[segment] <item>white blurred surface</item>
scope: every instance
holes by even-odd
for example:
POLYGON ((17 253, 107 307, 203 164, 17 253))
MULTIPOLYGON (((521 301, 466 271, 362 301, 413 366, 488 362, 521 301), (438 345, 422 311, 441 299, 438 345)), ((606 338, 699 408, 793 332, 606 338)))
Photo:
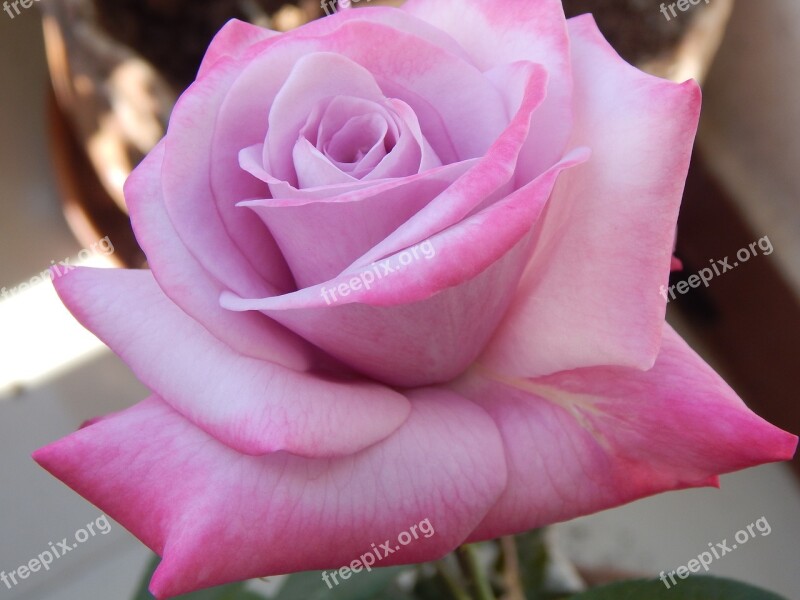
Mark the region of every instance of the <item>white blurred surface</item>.
POLYGON ((664 494, 556 526, 558 543, 578 565, 598 571, 612 564, 618 571, 643 576, 652 576, 673 571, 708 550, 708 543, 716 544, 724 541, 733 550, 711 563, 708 574, 742 580, 784 595, 789 599, 797 598, 800 590, 800 575, 797 571, 797 542, 800 538, 800 522, 798 515, 800 488, 792 472, 783 465, 768 465, 721 477, 721 489, 705 488, 664 494), (764 516, 772 531, 763 537, 755 527, 756 536, 734 550, 735 534, 764 516))

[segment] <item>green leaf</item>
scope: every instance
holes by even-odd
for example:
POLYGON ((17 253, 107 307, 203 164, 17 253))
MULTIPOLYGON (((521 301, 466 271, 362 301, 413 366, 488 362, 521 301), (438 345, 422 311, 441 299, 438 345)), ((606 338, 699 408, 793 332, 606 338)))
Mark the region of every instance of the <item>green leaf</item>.
MULTIPOLYGON (((452 582, 450 585, 460 586, 464 585, 459 576, 454 575, 452 567, 449 563, 451 558, 454 563, 455 561, 452 555, 432 565, 436 568, 427 570, 420 568, 417 573, 417 579, 413 591, 413 598, 420 600, 433 600, 452 599, 458 597, 451 590, 448 584, 448 579, 452 582)), ((467 593, 464 588, 462 593, 467 593)))
POLYGON ((427 578, 419 580, 414 589, 414 598, 421 600, 440 600, 443 598, 451 598, 450 592, 446 586, 441 580, 434 578, 427 578))
POLYGON ((322 571, 316 571, 293 574, 289 576, 287 581, 281 588, 274 600, 295 600, 299 599, 308 600, 376 600, 385 598, 390 591, 395 599, 399 591, 393 586, 398 575, 409 568, 405 567, 389 567, 385 568, 375 568, 370 572, 364 571, 353 573, 346 581, 337 576, 338 585, 335 585, 328 571, 331 588, 325 583, 322 577, 322 571))
MULTIPOLYGON (((176 597, 174 600, 265 600, 264 597, 253 592, 245 589, 247 582, 237 582, 237 583, 216 587, 176 597)), ((160 561, 159 557, 155 556, 150 562, 141 582, 137 592, 132 600, 153 600, 153 596, 149 593, 148 588, 150 580, 160 561)))
POLYGON ((693 576, 683 580, 675 580, 679 583, 672 585, 668 578, 669 590, 661 580, 641 580, 616 583, 573 596, 569 600, 658 600, 787 600, 771 592, 758 589, 749 585, 730 580, 704 576, 693 576))
POLYGON ((546 588, 547 578, 547 568, 550 560, 545 535, 546 529, 539 529, 514 536, 514 546, 516 547, 519 566, 519 573, 520 583, 527 600, 540 600, 553 597, 546 588))

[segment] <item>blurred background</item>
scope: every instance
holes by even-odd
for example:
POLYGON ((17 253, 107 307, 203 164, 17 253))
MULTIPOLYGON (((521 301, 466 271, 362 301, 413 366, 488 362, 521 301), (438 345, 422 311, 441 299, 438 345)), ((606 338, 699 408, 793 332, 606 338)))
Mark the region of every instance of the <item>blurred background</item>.
MULTIPOLYGON (((39 468, 30 458, 31 451, 76 429, 85 419, 125 408, 147 394, 123 364, 72 319, 41 274, 52 265, 141 266, 144 259, 131 233, 120 188, 130 170, 162 135, 173 101, 190 81, 210 36, 231 16, 285 30, 322 15, 318 2, 222 1, 148 0, 41 0, 28 9, 18 5, 0 13, 0 385, 0 570, 10 571, 97 518, 101 513, 39 468)), ((800 5, 794 0, 712 0, 668 19, 653 0, 565 0, 568 15, 594 11, 602 29, 625 58, 654 73, 681 81, 693 76, 703 82, 705 96, 701 128, 683 206, 676 252, 686 268, 673 283, 767 235, 775 249, 670 302, 668 318, 699 352, 719 370, 756 412, 790 432, 800 433, 800 180, 800 5)), ((800 538, 798 459, 791 463, 761 467, 722 478, 722 489, 675 492, 553 527, 552 537, 564 558, 588 581, 607 580, 619 575, 653 576, 686 563, 706 548, 765 516, 773 531, 713 564, 712 574, 737 578, 797 599, 800 593, 796 540, 800 538)), ((0 583, 0 597, 18 600, 128 599, 137 585, 150 552, 115 522, 109 534, 97 537, 11 589, 0 583)))

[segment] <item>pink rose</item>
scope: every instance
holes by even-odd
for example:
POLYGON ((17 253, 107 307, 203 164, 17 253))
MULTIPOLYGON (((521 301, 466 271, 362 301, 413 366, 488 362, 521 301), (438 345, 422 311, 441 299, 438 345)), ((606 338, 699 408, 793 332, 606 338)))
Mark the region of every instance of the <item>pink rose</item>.
POLYGON ((792 457, 798 439, 764 422, 664 323, 665 301, 659 290, 668 278, 675 225, 700 108, 699 86, 654 79, 623 62, 605 42, 589 15, 567 21, 557 0, 411 0, 403 10, 376 7, 344 12, 282 34, 231 21, 212 43, 196 81, 178 102, 166 137, 129 179, 126 192, 136 232, 152 270, 79 270, 55 282, 68 309, 124 359, 154 395, 128 410, 103 419, 35 453, 37 461, 164 557, 150 587, 158 598, 256 576, 347 565, 377 544, 428 518, 436 533, 391 553, 380 566, 437 559, 464 541, 491 538, 582 515, 666 490, 717 484, 717 474, 792 457))

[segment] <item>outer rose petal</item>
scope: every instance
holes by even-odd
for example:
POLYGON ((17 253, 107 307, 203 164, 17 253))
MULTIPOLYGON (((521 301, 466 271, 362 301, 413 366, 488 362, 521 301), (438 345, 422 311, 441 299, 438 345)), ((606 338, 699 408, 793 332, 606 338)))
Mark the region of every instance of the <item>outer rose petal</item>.
MULTIPOLYGON (((56 288, 63 302, 82 324, 96 334, 122 358, 142 381, 188 419, 230 447, 247 454, 261 454, 283 450, 305 456, 337 456, 357 451, 387 437, 404 422, 410 410, 407 400, 400 394, 380 385, 362 381, 340 382, 309 373, 302 373, 271 363, 242 356, 215 338, 164 296, 148 271, 87 269, 82 267, 55 281, 56 288)), ((279 338, 264 339, 266 344, 279 344, 279 338)))
POLYGON ((561 66, 568 69, 569 46, 561 0, 507 0, 503 3, 480 0, 407 0, 402 9, 453 37, 481 70, 485 71, 503 64, 521 61, 533 61, 543 65, 556 74, 561 66))
POLYGON ((217 300, 224 288, 211 276, 202 267, 187 250, 175 232, 165 210, 160 184, 164 145, 163 140, 145 158, 129 177, 125 185, 125 195, 136 237, 146 254, 154 276, 165 294, 188 314, 199 322, 215 336, 243 355, 272 362, 300 370, 308 370, 311 365, 312 352, 306 343, 272 320, 247 314, 236 314, 221 308, 217 300))
POLYGON ((603 38, 589 14, 570 21, 576 87, 577 119, 573 142, 592 148, 592 160, 561 178, 541 222, 536 248, 518 296, 481 362, 512 376, 529 377, 587 366, 612 365, 649 369, 658 352, 666 303, 658 291, 668 278, 677 217, 700 110, 700 92, 696 83, 675 84, 642 73, 620 59, 603 38), (579 337, 563 333, 579 331, 579 337))
POLYGON ((751 412, 724 381, 668 326, 664 324, 664 341, 657 362, 649 372, 609 366, 570 371, 532 380, 515 379, 477 368, 452 387, 485 408, 497 422, 504 440, 509 468, 509 484, 502 497, 470 539, 486 539, 528 529, 613 507, 639 498, 669 490, 717 484, 717 475, 765 463, 791 459, 797 444, 797 437, 780 430, 751 412))
MULTIPOLYGON (((412 34, 438 46, 466 61, 470 61, 470 56, 454 39, 440 29, 408 13, 392 7, 374 6, 362 6, 359 11, 339 11, 335 14, 328 17, 314 20, 296 29, 291 30, 283 35, 312 35, 317 36, 332 34, 345 23, 357 22, 378 23, 389 26, 401 32, 412 34)), ((268 46, 269 42, 255 44, 248 49, 244 56, 251 59, 259 55, 264 47, 268 46)))
POLYGON ((410 542, 379 562, 379 566, 435 560, 461 543, 496 500, 507 481, 502 442, 494 424, 485 412, 450 391, 429 389, 410 392, 414 412, 393 436, 355 455, 336 459, 306 459, 281 453, 260 457, 242 456, 193 426, 156 396, 35 452, 34 457, 42 466, 123 525, 164 558, 151 583, 151 591, 160 599, 227 582, 310 569, 339 569, 388 539, 394 550, 398 534, 428 518, 436 534, 410 542))
POLYGON ((199 69, 197 79, 201 78, 209 72, 217 61, 224 57, 238 57, 254 45, 263 41, 280 37, 280 33, 263 27, 259 27, 236 19, 232 19, 226 23, 213 39, 204 57, 199 69))
MULTIPOLYGON (((220 282, 243 293, 277 293, 289 289, 290 274, 277 248, 258 257, 261 264, 266 266, 272 277, 268 280, 248 261, 248 257, 234 240, 220 216, 209 176, 212 171, 212 142, 219 109, 230 86, 240 72, 240 65, 231 59, 222 58, 204 78, 195 82, 183 95, 175 106, 164 142, 165 150, 161 185, 167 212, 177 233, 192 255, 220 282)), ((254 219, 260 229, 261 239, 270 239, 269 231, 254 219)), ((248 239, 253 237, 253 231, 247 231, 248 239)), ((238 162, 238 155, 233 157, 233 165, 238 162)))

